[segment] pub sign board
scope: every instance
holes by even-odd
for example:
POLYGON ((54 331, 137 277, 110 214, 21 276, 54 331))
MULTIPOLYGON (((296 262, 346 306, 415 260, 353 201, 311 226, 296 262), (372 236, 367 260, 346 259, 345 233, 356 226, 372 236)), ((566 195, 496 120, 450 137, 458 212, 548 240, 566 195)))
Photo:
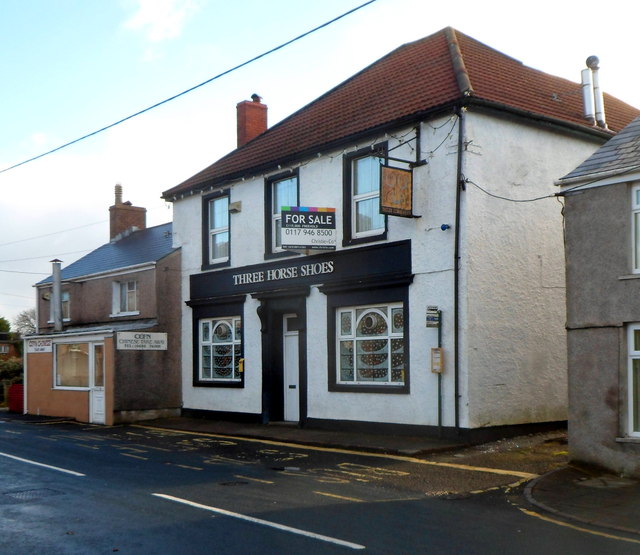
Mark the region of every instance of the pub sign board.
POLYGON ((413 174, 412 170, 392 167, 382 165, 380 177, 380 213, 390 215, 404 217, 413 217, 413 174))
POLYGON ((304 207, 296 206, 283 206, 281 210, 281 248, 292 250, 335 250, 337 241, 336 228, 336 217, 335 208, 304 207))

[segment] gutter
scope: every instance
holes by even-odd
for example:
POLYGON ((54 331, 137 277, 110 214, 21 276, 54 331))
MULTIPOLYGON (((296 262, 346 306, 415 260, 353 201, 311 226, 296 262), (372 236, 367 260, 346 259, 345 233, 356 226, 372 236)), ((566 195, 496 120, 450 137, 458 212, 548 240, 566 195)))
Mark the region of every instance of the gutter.
MULTIPOLYGON (((596 171, 586 174, 569 178, 562 178, 555 181, 553 185, 562 186, 577 184, 591 185, 595 186, 598 185, 598 182, 606 179, 625 175, 636 172, 640 169, 640 165, 635 165, 630 167, 598 172, 596 171)), ((627 180, 636 180, 631 175, 627 180)), ((605 183, 599 185, 605 185, 605 183)))

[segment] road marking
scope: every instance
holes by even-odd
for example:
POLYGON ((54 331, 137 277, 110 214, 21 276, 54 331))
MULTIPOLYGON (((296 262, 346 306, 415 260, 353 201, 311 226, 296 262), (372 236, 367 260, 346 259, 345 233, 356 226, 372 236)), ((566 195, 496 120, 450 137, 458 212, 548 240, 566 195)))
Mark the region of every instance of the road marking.
POLYGON ((4 429, 5 433, 17 435, 22 435, 22 432, 15 431, 9 430, 5 430, 4 429))
POLYGON ((86 475, 85 474, 58 467, 53 466, 22 458, 12 455, 0 452, 0 456, 23 462, 37 466, 50 469, 69 474, 82 477, 86 475))
POLYGON ((142 460, 149 460, 148 457, 144 457, 142 456, 136 455, 129 453, 119 453, 123 456, 127 456, 128 457, 137 459, 142 460))
MULTIPOLYGON (((229 436, 204 432, 194 432, 186 430, 181 430, 175 434, 180 434, 215 437, 223 437, 232 439, 240 442, 259 443, 292 448, 292 447, 303 450, 327 452, 361 456, 406 462, 417 464, 450 468, 468 471, 472 471, 519 477, 527 479, 537 478, 540 475, 536 474, 513 470, 509 470, 486 467, 481 467, 451 463, 424 460, 405 456, 352 450, 340 448, 332 448, 299 444, 288 442, 233 436, 229 436)), ((157 431, 161 431, 165 429, 148 426, 138 425, 131 425, 134 427, 157 431)))
POLYGON ((243 479, 260 483, 269 484, 273 484, 276 482, 267 480, 259 479, 251 477, 239 475, 234 475, 234 477, 239 479, 243 479))
POLYGON ((202 467, 198 467, 180 464, 168 462, 164 464, 176 467, 185 469, 201 471, 204 470, 202 467))
POLYGON ((160 493, 153 493, 152 495, 161 498, 219 514, 265 526, 319 540, 354 549, 365 549, 365 545, 362 545, 315 533, 292 527, 269 521, 245 515, 202 504, 160 493))
POLYGON ((560 526, 567 527, 574 530, 611 539, 633 543, 640 544, 640 540, 633 539, 593 530, 571 524, 545 516, 530 510, 518 507, 520 511, 529 516, 535 517, 547 522, 549 522, 560 526))
POLYGON ((343 496, 338 495, 329 493, 328 492, 314 491, 315 494, 342 500, 356 502, 363 502, 364 500, 356 498, 343 496))

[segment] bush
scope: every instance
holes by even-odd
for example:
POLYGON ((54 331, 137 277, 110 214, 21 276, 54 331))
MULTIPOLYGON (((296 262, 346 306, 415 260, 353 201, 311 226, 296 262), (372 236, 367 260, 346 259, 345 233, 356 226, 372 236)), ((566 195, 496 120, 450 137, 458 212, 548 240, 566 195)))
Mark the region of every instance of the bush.
POLYGON ((15 383, 22 383, 23 377, 23 364, 21 359, 17 358, 9 358, 4 360, 0 360, 0 381, 4 382, 15 383))

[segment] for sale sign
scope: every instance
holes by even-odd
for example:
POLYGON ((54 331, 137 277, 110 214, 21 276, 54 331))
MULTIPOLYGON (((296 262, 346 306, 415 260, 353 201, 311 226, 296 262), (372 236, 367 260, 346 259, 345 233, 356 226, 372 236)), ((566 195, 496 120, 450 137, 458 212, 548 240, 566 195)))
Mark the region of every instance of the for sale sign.
POLYGON ((336 219, 335 208, 301 207, 282 207, 281 214, 281 245, 283 249, 296 250, 336 250, 336 219))

